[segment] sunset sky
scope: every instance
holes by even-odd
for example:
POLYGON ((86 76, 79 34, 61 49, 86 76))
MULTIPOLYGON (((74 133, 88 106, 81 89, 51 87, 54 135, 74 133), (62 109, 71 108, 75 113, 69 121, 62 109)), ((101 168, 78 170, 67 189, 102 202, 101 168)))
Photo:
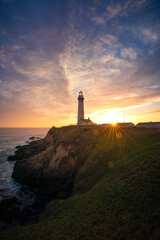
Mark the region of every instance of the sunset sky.
POLYGON ((160 121, 160 0, 122 0, 118 1, 98 0, 0 0, 0 127, 46 127, 76 124, 78 103, 77 98, 79 90, 84 91, 85 103, 85 117, 97 123, 111 122, 113 118, 119 121, 123 121, 123 113, 125 109, 126 121, 136 123, 144 121, 160 121))

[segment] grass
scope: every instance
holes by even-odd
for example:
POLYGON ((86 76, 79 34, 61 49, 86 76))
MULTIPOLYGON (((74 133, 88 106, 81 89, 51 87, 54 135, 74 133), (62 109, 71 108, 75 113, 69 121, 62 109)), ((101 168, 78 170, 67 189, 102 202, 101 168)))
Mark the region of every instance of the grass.
POLYGON ((58 240, 62 239, 77 240, 83 239, 88 240, 117 240, 121 239, 134 240, 158 240, 160 235, 160 139, 160 131, 149 129, 125 129, 125 130, 113 128, 109 129, 94 127, 96 128, 75 128, 65 132, 62 136, 63 141, 74 144, 74 149, 77 153, 77 160, 80 168, 75 177, 75 181, 72 196, 64 200, 53 200, 48 206, 39 223, 25 226, 17 226, 1 232, 0 239, 13 240, 28 240, 32 239, 43 240, 58 240))

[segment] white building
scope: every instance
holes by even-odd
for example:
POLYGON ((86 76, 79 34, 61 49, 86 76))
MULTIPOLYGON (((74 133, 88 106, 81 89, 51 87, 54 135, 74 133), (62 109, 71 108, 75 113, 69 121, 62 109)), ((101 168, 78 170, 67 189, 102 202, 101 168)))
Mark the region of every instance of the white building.
POLYGON ((116 123, 116 126, 119 127, 126 127, 124 128, 130 127, 128 128, 132 127, 136 127, 135 126, 132 122, 126 122, 122 123, 116 123))
POLYGON ((160 122, 141 122, 143 123, 139 123, 135 126, 137 127, 142 128, 160 128, 160 122))

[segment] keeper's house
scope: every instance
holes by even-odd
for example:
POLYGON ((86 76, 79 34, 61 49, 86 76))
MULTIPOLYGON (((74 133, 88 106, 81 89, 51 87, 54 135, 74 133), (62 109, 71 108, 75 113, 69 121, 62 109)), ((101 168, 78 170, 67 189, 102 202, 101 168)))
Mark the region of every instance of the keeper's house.
POLYGON ((90 119, 90 118, 86 119, 80 119, 78 123, 78 125, 95 125, 90 119))

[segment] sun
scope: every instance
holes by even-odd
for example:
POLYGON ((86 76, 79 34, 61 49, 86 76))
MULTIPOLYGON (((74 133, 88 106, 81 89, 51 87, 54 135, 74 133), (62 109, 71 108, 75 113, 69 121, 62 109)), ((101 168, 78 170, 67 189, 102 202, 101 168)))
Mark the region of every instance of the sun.
POLYGON ((107 123, 116 124, 117 122, 121 122, 123 121, 123 117, 122 113, 118 112, 118 113, 115 111, 109 111, 109 112, 102 114, 104 115, 99 116, 98 120, 100 124, 107 123))

